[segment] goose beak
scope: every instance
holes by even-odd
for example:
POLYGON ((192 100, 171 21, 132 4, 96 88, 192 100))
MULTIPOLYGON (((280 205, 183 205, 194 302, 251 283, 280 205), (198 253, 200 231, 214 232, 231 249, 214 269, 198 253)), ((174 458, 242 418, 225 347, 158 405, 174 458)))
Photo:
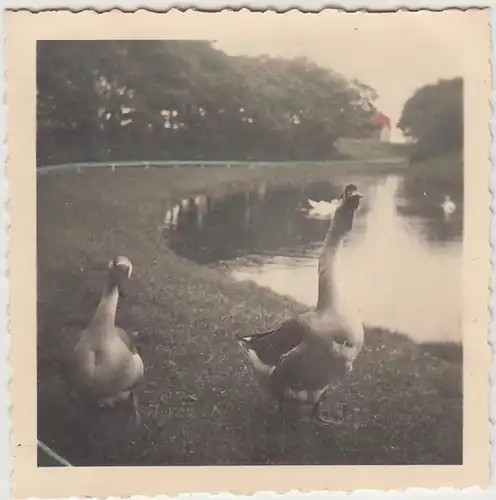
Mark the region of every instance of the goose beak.
POLYGON ((363 195, 360 191, 356 190, 347 195, 346 201, 348 202, 348 206, 354 210, 356 210, 358 207, 362 198, 363 198, 363 195))
POLYGON ((349 360, 346 364, 347 369, 348 373, 351 373, 353 369, 353 363, 350 361, 349 360))
POLYGON ((130 279, 132 272, 131 264, 127 262, 121 262, 117 261, 115 267, 117 274, 117 283, 119 295, 121 298, 125 298, 127 295, 127 285, 130 279))
POLYGON ((359 199, 363 198, 363 194, 359 191, 357 191, 359 190, 355 191, 349 195, 350 199, 352 197, 357 197, 359 199))

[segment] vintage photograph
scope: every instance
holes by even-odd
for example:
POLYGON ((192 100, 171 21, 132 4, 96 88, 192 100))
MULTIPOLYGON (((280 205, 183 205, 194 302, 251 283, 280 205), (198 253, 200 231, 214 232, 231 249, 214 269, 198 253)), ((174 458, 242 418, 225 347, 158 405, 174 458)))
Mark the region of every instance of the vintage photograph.
MULTIPOLYGON (((467 101, 474 76, 461 47, 482 23, 470 23, 471 16, 405 12, 398 16, 340 14, 311 17, 238 13, 239 30, 227 21, 192 37, 193 28, 176 37, 150 29, 148 36, 41 36, 35 41, 36 121, 36 419, 37 468, 184 466, 378 466, 464 466, 467 458, 465 359, 486 364, 484 317, 477 327, 482 335, 467 348, 467 310, 466 252, 489 239, 488 227, 476 233, 477 220, 467 215, 477 199, 489 213, 489 196, 469 193, 489 188, 486 165, 467 159, 467 101)), ((478 305, 487 309, 488 283, 479 280, 478 305)), ((490 125, 482 120, 476 127, 483 138, 490 125)))

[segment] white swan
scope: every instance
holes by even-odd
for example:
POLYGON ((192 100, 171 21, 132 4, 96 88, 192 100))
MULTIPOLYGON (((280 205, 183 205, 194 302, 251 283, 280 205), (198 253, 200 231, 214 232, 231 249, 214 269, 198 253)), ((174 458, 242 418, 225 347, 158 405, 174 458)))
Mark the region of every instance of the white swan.
POLYGON ((444 201, 441 206, 444 212, 445 216, 449 216, 449 215, 453 214, 456 209, 456 205, 451 199, 449 195, 445 195, 444 200, 444 201))
POLYGON ((334 216, 336 210, 339 205, 340 201, 339 199, 335 199, 330 202, 325 201, 321 201, 317 202, 308 198, 308 202, 311 207, 308 211, 307 215, 309 219, 310 218, 324 220, 328 219, 334 216))

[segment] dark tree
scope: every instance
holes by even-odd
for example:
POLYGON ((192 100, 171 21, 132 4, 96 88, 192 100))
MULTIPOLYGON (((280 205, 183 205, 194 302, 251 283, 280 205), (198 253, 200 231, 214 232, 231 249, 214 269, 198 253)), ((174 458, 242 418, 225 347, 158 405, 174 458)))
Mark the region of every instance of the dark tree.
POLYGON ((412 149, 413 159, 419 159, 440 156, 450 153, 461 153, 463 149, 464 119, 463 110, 463 81, 461 77, 448 80, 441 80, 435 84, 427 85, 417 90, 405 104, 401 118, 398 125, 405 135, 415 140, 412 149))
POLYGON ((375 91, 364 84, 344 77, 305 59, 230 56, 215 48, 213 43, 205 41, 44 41, 38 43, 37 83, 38 87, 38 164, 50 164, 69 161, 178 160, 213 160, 330 159, 336 154, 335 143, 339 137, 368 137, 373 129, 375 91))

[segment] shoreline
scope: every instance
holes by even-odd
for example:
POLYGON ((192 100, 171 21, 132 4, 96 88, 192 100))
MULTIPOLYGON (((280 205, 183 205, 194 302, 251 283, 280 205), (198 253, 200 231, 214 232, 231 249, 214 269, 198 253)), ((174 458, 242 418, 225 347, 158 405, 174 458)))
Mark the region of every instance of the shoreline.
MULTIPOLYGON (((116 175, 109 170, 93 170, 78 177, 56 172, 38 179, 38 274, 38 357, 39 437, 75 465, 160 465, 348 464, 461 464, 462 450, 462 365, 455 349, 435 346, 449 361, 400 334, 367 327, 366 347, 346 388, 338 388, 336 396, 350 408, 349 422, 340 428, 339 436, 314 429, 284 435, 273 425, 271 404, 265 403, 250 368, 233 337, 238 333, 270 327, 307 307, 249 282, 240 283, 217 270, 200 266, 170 251, 160 229, 160 207, 166 208, 180 196, 218 189, 233 189, 260 180, 282 182, 288 171, 249 169, 214 169, 126 170, 116 175), (127 254, 135 269, 128 298, 120 304, 116 321, 124 328, 141 332, 138 344, 147 365, 147 379, 141 395, 145 427, 141 435, 128 435, 119 424, 123 417, 111 415, 80 421, 57 362, 61 352, 69 348, 78 330, 85 327, 97 303, 102 282, 102 265, 115 254, 127 254), (421 433, 434 436, 419 446, 416 439, 421 433)), ((328 178, 329 172, 296 168, 294 181, 310 176, 328 178)))
MULTIPOLYGON (((408 333, 399 329, 394 329, 371 323, 363 322, 364 328, 368 330, 380 330, 405 337, 406 340, 413 342, 425 350, 430 351, 433 355, 442 359, 451 360, 462 363, 463 340, 456 340, 452 339, 444 340, 439 339, 433 340, 417 340, 408 333), (443 347, 447 347, 445 353, 443 347)), ((208 268, 225 274, 229 279, 233 279, 237 283, 244 283, 248 282, 253 284, 262 289, 281 297, 294 301, 301 307, 309 310, 312 306, 288 294, 281 294, 267 286, 256 283, 256 281, 249 278, 233 278, 230 273, 238 271, 240 267, 253 266, 257 268, 264 256, 256 256, 256 259, 250 259, 251 256, 242 256, 229 261, 223 261, 216 264, 208 265, 208 268)))

